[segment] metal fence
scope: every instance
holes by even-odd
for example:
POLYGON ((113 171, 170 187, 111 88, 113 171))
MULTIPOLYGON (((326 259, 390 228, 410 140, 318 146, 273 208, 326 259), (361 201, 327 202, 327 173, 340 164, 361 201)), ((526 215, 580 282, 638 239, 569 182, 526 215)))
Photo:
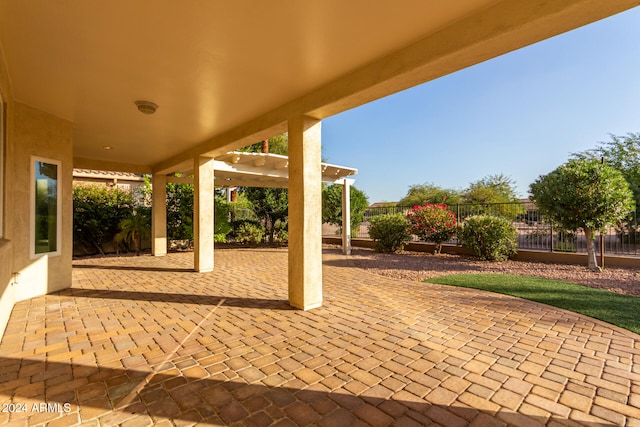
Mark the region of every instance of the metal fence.
MULTIPOLYGON (((518 203, 482 204, 464 204, 450 205, 449 208, 456 214, 459 223, 464 223, 465 219, 473 215, 486 214, 505 217, 511 221, 518 233, 518 249, 542 250, 546 251, 586 253, 587 249, 585 234, 581 232, 569 232, 560 228, 544 218, 538 211, 534 204, 530 202, 518 203)), ((605 254, 640 256, 640 234, 637 213, 632 211, 627 218, 614 226, 608 227, 603 235, 597 237, 596 246, 604 244, 605 254)), ((357 230, 353 230, 352 237, 369 238, 368 230, 371 217, 378 215, 400 213, 405 215, 411 211, 411 207, 401 206, 368 208, 364 214, 364 220, 357 230)), ((335 235, 341 231, 336 227, 325 224, 323 228, 323 235, 335 235)), ((449 244, 461 244, 457 239, 453 239, 449 244)), ((413 241, 420 241, 417 237, 413 235, 413 241)))

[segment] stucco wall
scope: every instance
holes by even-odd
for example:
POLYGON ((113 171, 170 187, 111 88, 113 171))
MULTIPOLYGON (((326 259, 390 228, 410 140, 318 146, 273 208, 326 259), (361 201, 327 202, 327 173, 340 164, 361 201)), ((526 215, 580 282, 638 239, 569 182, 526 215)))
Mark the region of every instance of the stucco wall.
POLYGON ((4 198, 3 235, 0 239, 0 336, 4 331, 14 304, 19 301, 65 288, 71 286, 72 238, 72 172, 73 166, 72 123, 32 107, 13 101, 10 84, 0 53, 0 92, 5 103, 6 125, 5 135, 6 141, 4 161, 4 198), (35 156, 62 161, 59 188, 59 200, 62 204, 62 223, 61 254, 55 257, 45 256, 35 260, 30 258, 30 211, 31 199, 30 190, 32 186, 30 174, 31 166, 31 156, 35 156))
POLYGON ((11 279, 11 271, 10 267, 13 260, 12 242, 5 239, 0 239, 0 338, 3 334, 11 312, 15 298, 13 288, 10 283, 11 279))
MULTIPOLYGON (((10 284, 13 260, 13 243, 10 239, 10 230, 8 228, 8 218, 11 214, 11 210, 6 207, 10 204, 9 191, 11 187, 6 169, 7 158, 11 151, 11 147, 6 146, 3 159, 4 163, 4 184, 0 189, 3 193, 4 198, 3 215, 3 234, 0 240, 0 337, 4 331, 5 326, 9 318, 13 305, 14 297, 13 288, 10 284)), ((0 48, 0 93, 5 104, 5 117, 6 121, 5 136, 8 140, 9 129, 12 119, 11 94, 5 65, 3 61, 4 56, 0 48)))
POLYGON ((14 201, 14 211, 24 213, 13 217, 14 263, 14 271, 20 273, 19 281, 14 287, 16 301, 62 289, 71 286, 72 238, 72 171, 73 167, 72 128, 71 123, 21 103, 14 103, 14 122, 12 143, 14 147, 10 170, 13 175, 14 201), (61 162, 59 195, 62 206, 62 227, 61 254, 57 256, 46 255, 32 260, 30 254, 31 225, 29 216, 31 200, 30 190, 32 186, 30 175, 32 156, 37 156, 61 162))

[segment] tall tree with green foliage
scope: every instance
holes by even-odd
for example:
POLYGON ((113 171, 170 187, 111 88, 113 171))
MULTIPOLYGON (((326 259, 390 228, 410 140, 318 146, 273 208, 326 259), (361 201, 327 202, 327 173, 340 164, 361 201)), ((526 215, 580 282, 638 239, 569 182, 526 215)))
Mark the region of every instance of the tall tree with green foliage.
POLYGON ((509 177, 502 174, 495 175, 489 175, 477 181, 471 183, 468 188, 463 191, 462 198, 462 203, 475 204, 508 203, 519 202, 516 192, 515 185, 515 181, 509 177))
POLYGON ((471 183, 462 193, 462 203, 467 204, 476 205, 476 208, 468 212, 469 215, 476 215, 483 214, 500 216, 512 220, 518 215, 524 213, 524 205, 513 205, 520 202, 516 192, 515 181, 509 177, 502 174, 489 175, 477 181, 471 183))
MULTIPOLYGON (((322 194, 322 222, 336 225, 342 228, 342 185, 334 184, 324 188, 322 194)), ((357 234, 358 229, 364 218, 364 213, 369 204, 369 200, 365 193, 353 186, 350 189, 350 217, 351 235, 357 234)))
POLYGON ((285 223, 288 215, 288 193, 287 189, 279 188, 265 188, 247 187, 242 190, 243 193, 252 204, 253 210, 258 218, 263 224, 270 242, 274 241, 276 222, 285 223))
MULTIPOLYGON (((288 155, 288 133, 284 133, 268 139, 268 152, 273 154, 288 155)), ((251 145, 236 150, 242 152, 247 152, 260 153, 262 150, 262 142, 258 142, 251 145)))
POLYGON ((630 188, 634 195, 636 210, 640 209, 640 132, 636 133, 629 133, 624 136, 618 136, 610 134, 611 141, 599 142, 597 148, 581 152, 572 154, 572 158, 577 159, 592 159, 599 160, 603 158, 607 164, 620 171, 628 183, 630 188))
POLYGON ((573 159, 544 176, 539 177, 530 187, 531 198, 536 204, 542 213, 565 229, 572 231, 583 230, 587 239, 588 259, 588 268, 593 271, 601 271, 596 262, 595 245, 595 233, 623 218, 633 207, 633 194, 622 173, 613 167, 594 159, 573 159))
MULTIPOLYGON (((288 190, 281 188, 262 188, 248 187, 241 190, 246 197, 252 204, 253 210, 258 218, 263 224, 270 242, 274 241, 276 222, 282 224, 286 223, 288 212, 288 190)), ((268 140, 269 149, 269 153, 275 154, 288 155, 288 133, 284 133, 268 140)), ((238 151, 253 152, 262 152, 262 142, 259 142, 243 148, 238 151)))
POLYGON ((411 185, 406 196, 397 204, 401 206, 421 206, 427 203, 435 204, 440 203, 446 203, 449 205, 462 203, 460 191, 452 189, 448 189, 437 186, 431 183, 411 185))

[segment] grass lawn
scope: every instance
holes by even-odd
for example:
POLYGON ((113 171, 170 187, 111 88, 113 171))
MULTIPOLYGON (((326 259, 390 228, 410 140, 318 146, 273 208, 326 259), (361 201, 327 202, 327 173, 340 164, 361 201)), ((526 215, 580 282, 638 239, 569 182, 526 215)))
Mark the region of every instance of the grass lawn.
POLYGON ((456 274, 433 278, 425 281, 431 283, 471 288, 509 295, 543 303, 586 315, 618 326, 640 334, 640 298, 615 293, 600 289, 591 288, 557 280, 533 277, 502 274, 456 274))

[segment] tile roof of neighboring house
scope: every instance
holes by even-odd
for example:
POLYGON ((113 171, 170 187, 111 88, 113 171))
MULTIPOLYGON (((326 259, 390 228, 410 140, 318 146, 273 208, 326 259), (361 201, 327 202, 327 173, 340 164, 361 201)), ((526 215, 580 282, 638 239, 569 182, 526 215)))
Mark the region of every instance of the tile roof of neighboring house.
POLYGON ((74 179, 77 178, 107 179, 119 179, 133 181, 142 181, 145 179, 142 175, 133 173, 125 172, 105 171, 99 170, 81 169, 77 169, 73 168, 73 175, 74 179))

